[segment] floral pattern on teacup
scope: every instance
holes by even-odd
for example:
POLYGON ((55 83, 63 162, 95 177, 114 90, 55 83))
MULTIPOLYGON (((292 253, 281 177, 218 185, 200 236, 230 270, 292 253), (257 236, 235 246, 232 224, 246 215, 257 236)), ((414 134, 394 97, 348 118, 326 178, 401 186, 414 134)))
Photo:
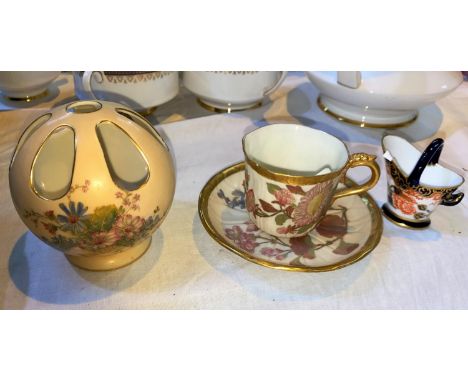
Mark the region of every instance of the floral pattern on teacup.
POLYGON ((300 234, 304 234, 314 227, 323 215, 331 200, 334 183, 333 179, 310 186, 305 187, 288 185, 279 185, 274 183, 268 182, 266 184, 268 192, 271 196, 268 201, 264 199, 256 197, 252 188, 249 188, 249 174, 246 172, 245 190, 247 211, 255 217, 262 218, 273 218, 277 227, 275 232, 279 235, 300 234))
MULTIPOLYGON (((315 228, 312 235, 288 238, 282 238, 269 235, 261 231, 255 224, 248 220, 243 222, 224 226, 224 233, 226 237, 241 249, 257 257, 281 262, 290 265, 302 266, 308 260, 315 259, 318 251, 327 249, 335 255, 347 256, 359 249, 359 244, 344 238, 351 232, 349 228, 348 209, 345 205, 337 205, 330 208, 315 228)), ((218 189, 217 196, 224 201, 227 207, 244 212, 249 205, 247 194, 244 199, 239 195, 244 194, 239 188, 232 191, 229 197, 223 189, 218 189), (238 201, 246 200, 245 204, 238 201)), ((291 206, 291 194, 276 189, 278 203, 283 203, 282 207, 291 206)))

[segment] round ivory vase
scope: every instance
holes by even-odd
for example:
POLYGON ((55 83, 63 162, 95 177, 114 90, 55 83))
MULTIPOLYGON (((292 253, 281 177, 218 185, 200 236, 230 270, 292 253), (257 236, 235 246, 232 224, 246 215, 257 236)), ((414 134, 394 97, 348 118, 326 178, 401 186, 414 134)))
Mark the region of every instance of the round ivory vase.
POLYGON ((120 268, 131 263, 143 255, 150 245, 152 233, 158 228, 169 211, 175 191, 175 172, 171 155, 166 144, 149 122, 133 111, 120 104, 102 101, 79 101, 55 108, 35 119, 23 132, 12 157, 9 174, 10 190, 15 207, 22 220, 35 235, 50 246, 63 252, 72 264, 88 270, 108 270, 120 268))

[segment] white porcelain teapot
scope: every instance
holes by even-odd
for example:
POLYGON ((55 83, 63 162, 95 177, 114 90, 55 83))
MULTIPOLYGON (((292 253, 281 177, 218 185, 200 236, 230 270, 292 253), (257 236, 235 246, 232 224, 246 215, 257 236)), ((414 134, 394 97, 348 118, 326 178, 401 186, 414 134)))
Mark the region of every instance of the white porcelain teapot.
POLYGON ((432 103, 453 91, 463 82, 462 72, 448 71, 410 71, 406 72, 388 71, 382 71, 320 72, 310 71, 306 73, 310 80, 320 91, 318 103, 322 110, 342 121, 358 125, 362 127, 399 127, 404 126, 416 120, 419 108, 432 103))

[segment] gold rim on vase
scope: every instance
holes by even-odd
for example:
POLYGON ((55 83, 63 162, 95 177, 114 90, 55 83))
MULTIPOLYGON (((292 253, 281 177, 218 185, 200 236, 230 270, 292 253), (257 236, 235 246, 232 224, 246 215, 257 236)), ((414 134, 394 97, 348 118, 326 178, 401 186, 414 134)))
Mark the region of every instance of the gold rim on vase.
MULTIPOLYGON (((336 270, 348 266, 357 262, 369 254, 379 244, 383 230, 383 223, 380 209, 372 197, 366 192, 359 193, 360 198, 365 198, 365 203, 369 210, 371 221, 371 231, 366 241, 357 253, 336 263, 327 265, 313 267, 309 266, 284 265, 258 258, 247 252, 235 246, 219 234, 210 218, 208 205, 210 197, 218 185, 226 178, 245 169, 245 163, 241 162, 225 168, 214 175, 210 178, 203 188, 200 194, 198 204, 198 210, 200 219, 204 227, 210 236, 219 244, 225 248, 248 261, 270 268, 298 272, 323 272, 336 270)), ((348 178, 344 180, 346 186, 351 187, 357 183, 348 178)))
POLYGON ((380 124, 360 121, 354 120, 340 115, 330 110, 322 101, 320 95, 317 99, 317 105, 321 110, 335 119, 341 122, 347 123, 353 125, 365 128, 396 128, 407 127, 413 123, 418 117, 417 113, 413 118, 408 121, 403 122, 399 123, 389 124, 380 124))

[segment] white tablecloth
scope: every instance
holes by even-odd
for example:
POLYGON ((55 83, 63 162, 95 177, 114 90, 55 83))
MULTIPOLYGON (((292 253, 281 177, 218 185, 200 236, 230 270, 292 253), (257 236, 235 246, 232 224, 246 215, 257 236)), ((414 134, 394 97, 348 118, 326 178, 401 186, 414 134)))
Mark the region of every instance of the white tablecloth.
MULTIPOLYGON (((383 170, 380 139, 385 130, 361 128, 340 123, 318 109, 316 102, 317 91, 301 72, 290 74, 281 88, 260 109, 230 114, 199 114, 204 116, 156 126, 174 150, 177 169, 177 187, 173 206, 161 227, 154 235, 150 250, 137 262, 121 270, 94 273, 80 270, 70 265, 63 255, 45 245, 27 230, 15 213, 8 193, 7 164, 2 162, 0 177, 1 190, 0 255, 0 308, 30 308, 103 309, 122 308, 187 309, 191 308, 272 309, 407 309, 468 308, 468 197, 456 207, 441 207, 433 214, 431 227, 423 231, 406 230, 384 220, 384 232, 380 243, 369 256, 349 267, 326 273, 297 273, 270 269, 248 262, 218 245, 205 231, 198 216, 197 201, 200 190, 215 172, 242 159, 241 138, 248 131, 271 122, 286 121, 304 124, 331 133, 347 142, 351 152, 363 151, 377 154, 383 170)), ((403 134, 422 149, 435 136, 444 138, 446 142, 441 161, 449 164, 466 178, 468 169, 468 82, 464 84, 448 97, 422 110, 416 123, 407 128, 393 130, 395 134, 403 134)), ((382 170, 382 176, 377 186, 370 192, 380 206, 386 200, 386 173, 382 170)), ((190 117, 188 110, 194 110, 194 97, 188 97, 185 103, 175 100, 181 116, 190 117)), ((366 170, 356 169, 349 174, 356 180, 363 180, 367 175, 366 170)), ((18 126, 18 136, 23 126, 18 126)))

